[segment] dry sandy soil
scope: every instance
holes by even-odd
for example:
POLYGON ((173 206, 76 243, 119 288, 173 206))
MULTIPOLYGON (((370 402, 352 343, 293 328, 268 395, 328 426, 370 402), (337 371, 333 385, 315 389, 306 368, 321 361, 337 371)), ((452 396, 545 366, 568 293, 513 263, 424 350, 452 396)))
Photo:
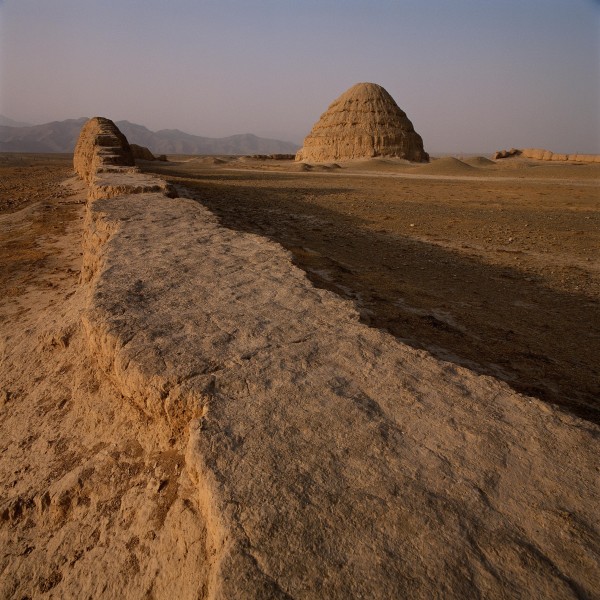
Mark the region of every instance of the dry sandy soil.
POLYGON ((241 160, 181 157, 179 161, 159 165, 147 163, 145 167, 186 188, 229 227, 268 236, 293 252, 296 262, 315 284, 355 301, 365 323, 388 331, 413 347, 424 348, 439 357, 503 379, 520 392, 552 402, 581 417, 600 423, 600 210, 600 166, 548 164, 520 159, 492 162, 480 157, 464 159, 442 158, 424 166, 388 160, 313 166, 283 161, 241 160))
MULTIPOLYGON (((215 212, 225 227, 262 234, 286 246, 315 283, 354 301, 365 322, 451 362, 439 364, 422 352, 405 352, 397 383, 406 387, 402 394, 390 394, 377 372, 393 373, 396 363, 377 355, 377 342, 390 338, 348 322, 348 330, 362 332, 341 345, 349 358, 354 345, 366 355, 358 383, 329 378, 326 357, 336 351, 336 334, 326 323, 305 324, 311 334, 264 352, 265 321, 254 327, 256 352, 236 357, 237 347, 249 344, 243 326, 228 337, 209 329, 240 317, 260 297, 260 310, 280 311, 287 298, 258 287, 247 297, 202 273, 207 288, 172 299, 157 277, 129 278, 128 242, 148 251, 150 271, 163 255, 191 272, 205 255, 208 271, 245 273, 231 255, 247 245, 249 258, 267 267, 247 276, 271 278, 279 287, 293 273, 294 290, 328 303, 328 314, 347 310, 324 292, 302 289, 300 276, 280 267, 286 258, 273 244, 219 229, 205 213, 177 200, 180 221, 161 222, 168 199, 149 207, 143 198, 100 202, 95 211, 127 217, 110 265, 122 278, 106 279, 150 325, 138 335, 137 346, 164 345, 176 355, 180 341, 161 338, 161 313, 172 319, 211 300, 236 298, 214 324, 210 318, 186 334, 203 352, 202 344, 219 339, 232 354, 197 379, 209 378, 210 409, 201 435, 193 432, 185 457, 185 440, 170 437, 100 372, 80 323, 90 291, 80 278, 85 191, 79 182, 60 183, 71 172, 70 157, 0 156, 0 328, 0 484, 0 598, 68 597, 203 598, 217 574, 236 589, 251 590, 250 583, 233 579, 256 570, 270 577, 272 597, 320 597, 309 585, 364 591, 384 578, 421 598, 467 588, 498 597, 527 590, 540 597, 588 597, 597 586, 597 527, 594 510, 593 426, 499 387, 493 379, 473 377, 452 361, 492 375, 580 417, 598 423, 599 261, 598 167, 538 165, 518 160, 494 167, 476 160, 473 167, 446 160, 419 167, 388 161, 312 168, 288 162, 198 159, 146 164, 215 212), (244 530, 224 529, 232 541, 249 538, 215 576, 211 570, 211 523, 199 497, 209 488, 236 509, 221 515, 244 530), (314 576, 296 582, 305 569, 333 564, 332 557, 342 562, 319 582, 314 576), (320 397, 309 392, 322 370, 333 387, 320 397), (172 246, 152 245, 148 225, 170 235, 172 246), (383 573, 351 579, 374 556, 383 573), (335 542, 343 539, 357 549, 356 556, 337 557, 335 542), (217 473, 213 481, 188 472, 187 463, 217 473), (187 227, 203 244, 177 247, 187 227), (489 388, 494 406, 469 404, 489 388), (391 521, 404 527, 395 537, 382 525, 391 521), (267 381, 276 367, 291 381, 267 381), (417 580, 400 580, 409 563, 417 580), (402 486, 387 491, 391 473, 402 486), (464 402, 455 399, 464 382, 464 402), (280 405, 278 394, 293 400, 280 405)), ((274 342, 306 327, 300 322, 273 329, 274 342)), ((139 274, 146 260, 141 252, 130 260, 139 274)), ((340 374, 353 369, 338 356, 340 374)))
POLYGON ((159 441, 160 433, 99 374, 80 325, 88 291, 81 285, 82 233, 87 191, 78 180, 61 181, 73 176, 72 155, 0 155, 0 468, 0 598, 118 598, 126 589, 132 598, 161 596, 198 597, 206 580, 205 531, 183 464, 182 449, 159 441), (176 533, 183 530, 195 543, 188 545, 176 533))

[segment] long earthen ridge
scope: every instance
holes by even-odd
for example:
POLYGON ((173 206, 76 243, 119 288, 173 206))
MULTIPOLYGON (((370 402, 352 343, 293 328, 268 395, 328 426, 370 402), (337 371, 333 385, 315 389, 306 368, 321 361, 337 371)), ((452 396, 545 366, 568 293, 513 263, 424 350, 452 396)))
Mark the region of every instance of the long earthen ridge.
POLYGON ((503 150, 495 152, 493 156, 494 160, 513 157, 520 157, 538 160, 557 162, 573 162, 596 163, 600 163, 600 155, 575 153, 571 154, 559 153, 555 153, 549 150, 533 148, 528 148, 522 149, 512 148, 509 150, 503 150))
POLYGON ((515 392, 506 385, 405 346, 391 336, 361 324, 353 306, 329 292, 314 288, 281 246, 259 236, 226 229, 199 203, 177 196, 163 181, 104 157, 103 134, 88 135, 99 122, 84 129, 89 139, 79 144, 74 164, 90 186, 85 228, 83 280, 90 286, 89 305, 83 319, 90 347, 101 368, 128 401, 136 404, 148 417, 161 424, 165 443, 186 447, 186 464, 207 519, 210 566, 209 598, 501 597, 535 595, 548 598, 593 596, 597 588, 597 557, 589 550, 597 502, 595 467, 598 428, 515 392), (570 515, 577 527, 566 528, 564 515, 570 515))

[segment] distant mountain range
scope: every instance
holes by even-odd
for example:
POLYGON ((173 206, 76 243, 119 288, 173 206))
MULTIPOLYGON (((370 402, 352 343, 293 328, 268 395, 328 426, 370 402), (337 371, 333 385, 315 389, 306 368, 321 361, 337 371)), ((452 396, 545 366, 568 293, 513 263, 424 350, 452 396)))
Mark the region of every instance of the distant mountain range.
MULTIPOLYGON (((189 134, 176 129, 167 129, 154 132, 143 126, 125 121, 117 121, 117 125, 130 142, 149 148, 154 154, 206 154, 210 155, 223 154, 291 154, 296 152, 300 146, 293 143, 263 138, 250 134, 243 134, 220 138, 203 137, 189 134)), ((0 152, 22 152, 43 153, 47 152, 66 153, 73 152, 80 131, 87 118, 72 119, 31 126, 10 125, 15 121, 0 116, 0 152)))
POLYGON ((16 121, 4 116, 5 115, 0 115, 0 126, 21 127, 27 127, 31 126, 31 123, 22 122, 16 121))

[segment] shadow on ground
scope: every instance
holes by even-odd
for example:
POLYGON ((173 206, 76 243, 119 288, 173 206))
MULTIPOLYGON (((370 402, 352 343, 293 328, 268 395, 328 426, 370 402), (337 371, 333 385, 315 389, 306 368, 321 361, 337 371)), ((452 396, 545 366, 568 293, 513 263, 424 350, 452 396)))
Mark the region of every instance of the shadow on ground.
POLYGON ((189 173, 171 173, 179 176, 173 182, 187 187, 195 198, 217 215, 225 227, 267 236, 291 251, 295 262, 318 287, 325 288, 353 301, 366 324, 386 330, 408 345, 427 350, 438 357, 502 379, 519 392, 540 398, 589 421, 600 423, 600 376, 597 359, 600 354, 600 304, 592 298, 551 289, 538 277, 526 277, 518 269, 488 264, 445 248, 389 231, 372 231, 364 220, 311 202, 310 198, 348 192, 349 188, 297 187, 299 182, 288 175, 269 175, 269 184, 252 185, 249 174, 198 175, 191 179, 189 173))

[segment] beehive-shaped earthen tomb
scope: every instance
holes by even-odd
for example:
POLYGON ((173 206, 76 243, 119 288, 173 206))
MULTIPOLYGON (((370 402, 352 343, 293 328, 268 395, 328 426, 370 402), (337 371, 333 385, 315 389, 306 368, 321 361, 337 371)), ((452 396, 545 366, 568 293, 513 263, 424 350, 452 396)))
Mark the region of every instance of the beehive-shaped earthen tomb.
POLYGON ((372 83, 357 83, 333 102, 313 127, 296 156, 297 161, 312 161, 317 162, 386 156, 397 157, 417 162, 427 162, 430 158, 424 150, 422 138, 414 129, 413 125, 388 92, 382 86, 372 83))

